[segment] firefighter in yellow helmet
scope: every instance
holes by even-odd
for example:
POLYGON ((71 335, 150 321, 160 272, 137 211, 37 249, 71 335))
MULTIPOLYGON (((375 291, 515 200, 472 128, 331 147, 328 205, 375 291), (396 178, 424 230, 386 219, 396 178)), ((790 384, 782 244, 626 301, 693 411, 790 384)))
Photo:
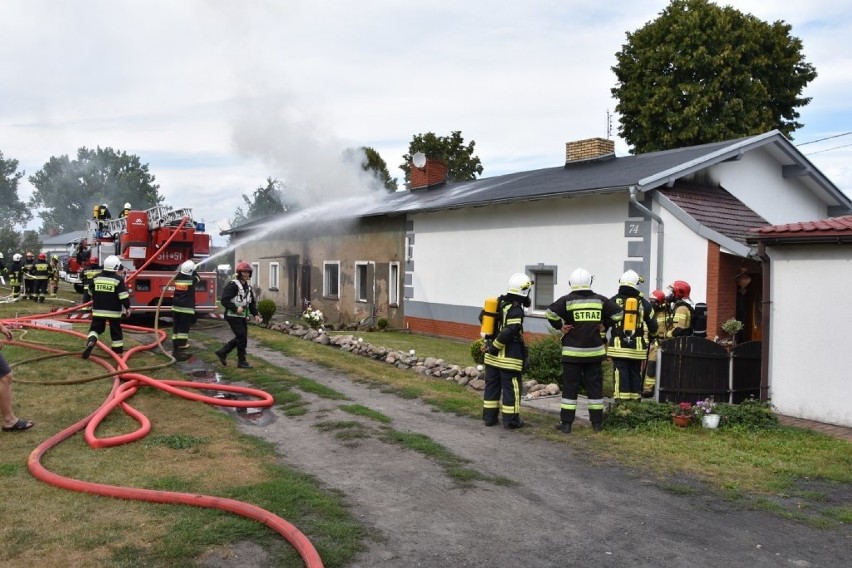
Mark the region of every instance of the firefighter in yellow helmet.
POLYGON ((50 264, 49 282, 50 288, 50 297, 57 297, 58 292, 60 265, 60 260, 58 255, 51 255, 50 264))
POLYGON ((659 343, 666 339, 671 326, 671 316, 669 304, 662 290, 657 289, 651 292, 649 300, 654 311, 654 316, 657 322, 657 330, 656 334, 649 334, 650 347, 645 370, 645 377, 643 381, 643 387, 642 398, 649 398, 653 396, 656 383, 657 369, 657 360, 659 347, 659 343))
POLYGON ((498 303, 494 333, 485 337, 485 385, 483 399, 483 419, 486 426, 492 426, 498 424, 498 415, 502 412, 502 422, 505 429, 518 429, 524 425, 520 415, 520 408, 522 384, 521 380, 527 355, 523 334, 524 308, 530 306, 529 294, 533 282, 526 273, 516 273, 510 277, 506 293, 498 298, 498 303))
POLYGON ((606 342, 603 335, 620 313, 618 306, 608 298, 593 291, 591 287, 593 277, 585 268, 576 268, 569 277, 570 293, 559 298, 548 307, 545 315, 551 327, 562 332, 562 398, 560 408, 560 423, 555 427, 566 435, 571 432, 576 413, 580 382, 584 384, 587 392, 589 416, 593 430, 597 432, 602 429, 604 402, 603 398, 602 363, 606 358, 606 342))
POLYGON ((623 313, 613 327, 607 351, 608 356, 612 359, 615 376, 614 385, 614 400, 619 401, 636 401, 640 399, 643 388, 642 366, 648 355, 648 342, 645 331, 651 336, 657 333, 658 325, 654 315, 654 311, 649 301, 643 297, 637 286, 644 280, 633 270, 626 270, 620 278, 618 293, 610 299, 619 306, 623 313))

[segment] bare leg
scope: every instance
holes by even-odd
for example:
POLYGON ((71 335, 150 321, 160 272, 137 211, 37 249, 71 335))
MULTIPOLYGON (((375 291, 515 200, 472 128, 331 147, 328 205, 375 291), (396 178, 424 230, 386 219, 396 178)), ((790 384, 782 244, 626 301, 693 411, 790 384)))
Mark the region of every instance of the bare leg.
POLYGON ((0 413, 2 413, 3 423, 3 427, 10 427, 16 424, 18 420, 13 411, 12 402, 11 377, 13 376, 9 373, 0 378, 0 413))

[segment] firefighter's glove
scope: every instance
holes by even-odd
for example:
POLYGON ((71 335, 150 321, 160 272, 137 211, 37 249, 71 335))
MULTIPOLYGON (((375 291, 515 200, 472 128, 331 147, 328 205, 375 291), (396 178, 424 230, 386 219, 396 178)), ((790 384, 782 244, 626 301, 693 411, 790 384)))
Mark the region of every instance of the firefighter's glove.
POLYGON ((495 356, 499 354, 499 349, 495 346, 492 344, 488 344, 487 351, 489 355, 495 356))

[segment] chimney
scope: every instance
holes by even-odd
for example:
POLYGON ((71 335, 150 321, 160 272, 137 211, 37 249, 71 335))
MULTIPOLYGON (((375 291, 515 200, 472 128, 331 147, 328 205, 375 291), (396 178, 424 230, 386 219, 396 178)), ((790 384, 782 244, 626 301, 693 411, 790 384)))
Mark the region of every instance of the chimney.
POLYGON ((601 138, 590 138, 566 143, 566 165, 586 162, 603 158, 614 157, 614 141, 601 138))
POLYGON ((424 189, 446 183, 447 179, 447 165, 443 161, 430 158, 426 158, 425 164, 419 168, 410 162, 409 190, 424 189))

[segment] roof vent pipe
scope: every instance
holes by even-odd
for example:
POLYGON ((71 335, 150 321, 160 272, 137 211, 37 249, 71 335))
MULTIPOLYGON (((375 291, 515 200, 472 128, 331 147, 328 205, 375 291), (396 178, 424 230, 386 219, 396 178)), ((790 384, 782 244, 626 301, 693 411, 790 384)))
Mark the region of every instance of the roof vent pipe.
POLYGON ((629 198, 631 203, 638 209, 655 220, 658 224, 657 252, 656 273, 656 289, 663 290, 662 278, 663 272, 664 231, 664 223, 661 217, 642 204, 638 202, 636 195, 637 191, 636 187, 631 185, 629 188, 629 198))

